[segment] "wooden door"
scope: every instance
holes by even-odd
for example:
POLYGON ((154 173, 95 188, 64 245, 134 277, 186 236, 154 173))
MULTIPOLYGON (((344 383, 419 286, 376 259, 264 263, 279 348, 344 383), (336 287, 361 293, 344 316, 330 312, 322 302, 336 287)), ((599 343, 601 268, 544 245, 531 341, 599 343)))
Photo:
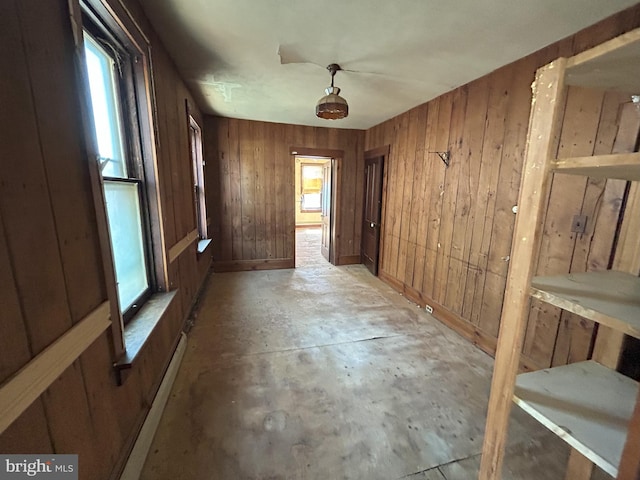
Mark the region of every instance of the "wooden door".
POLYGON ((383 156, 379 156, 373 158, 365 159, 365 190, 364 209, 362 231, 361 256, 363 264, 370 270, 373 275, 377 275, 378 269, 379 248, 380 238, 380 225, 382 202, 383 156))
POLYGON ((331 262, 331 196, 332 192, 331 177, 331 162, 323 163, 323 175, 321 197, 321 227, 322 231, 321 238, 321 252, 323 256, 327 261, 331 262))

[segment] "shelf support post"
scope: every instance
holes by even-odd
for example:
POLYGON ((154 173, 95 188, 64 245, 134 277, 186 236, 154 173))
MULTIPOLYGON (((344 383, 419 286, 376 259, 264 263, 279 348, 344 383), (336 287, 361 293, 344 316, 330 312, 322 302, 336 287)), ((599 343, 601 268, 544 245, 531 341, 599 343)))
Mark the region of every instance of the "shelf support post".
POLYGON ((511 259, 521 259, 510 263, 495 360, 479 476, 479 480, 500 480, 515 383, 525 332, 529 308, 529 293, 530 283, 536 264, 536 256, 541 238, 542 225, 551 182, 551 158, 555 159, 565 95, 564 81, 566 64, 566 58, 560 58, 538 70, 532 88, 533 92, 525 157, 511 255, 511 259))
POLYGON ((636 480, 640 479, 640 457, 638 454, 638 447, 640 444, 640 392, 639 392, 634 410, 629 425, 627 437, 620 464, 617 480, 636 480))
POLYGON ((570 454, 565 474, 565 480, 591 479, 594 466, 593 462, 584 456, 577 450, 572 448, 570 454))

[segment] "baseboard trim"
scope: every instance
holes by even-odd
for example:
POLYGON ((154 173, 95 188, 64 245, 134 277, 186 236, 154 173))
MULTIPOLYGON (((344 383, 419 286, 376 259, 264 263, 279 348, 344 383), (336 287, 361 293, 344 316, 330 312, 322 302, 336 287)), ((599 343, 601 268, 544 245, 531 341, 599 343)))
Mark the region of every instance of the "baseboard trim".
POLYGON ((150 409, 136 440, 133 448, 126 462, 125 467, 120 477, 120 480, 138 480, 142 470, 167 401, 186 349, 187 343, 187 335, 181 332, 181 337, 176 348, 150 409))
POLYGON ((213 270, 218 273, 227 272, 262 270, 281 269, 295 268, 295 259, 291 258, 285 259, 273 259, 251 260, 223 261, 213 261, 213 270))
POLYGON ((338 265, 347 265, 358 264, 362 263, 360 255, 356 255, 343 255, 339 257, 338 265))
POLYGON ((381 268, 379 268, 378 273, 379 278, 390 286, 395 290, 403 294, 404 287, 403 283, 398 280, 390 275, 385 271, 381 268))
MULTIPOLYGON (((407 285, 380 269, 378 277, 390 286, 395 290, 401 293, 409 300, 417 304, 423 309, 427 304, 431 306, 433 310, 432 316, 442 323, 447 326, 491 356, 495 357, 497 342, 497 338, 493 337, 432 299, 412 287, 407 285)), ((520 367, 521 371, 532 371, 541 369, 546 367, 537 364, 533 361, 521 354, 520 363, 520 367)))

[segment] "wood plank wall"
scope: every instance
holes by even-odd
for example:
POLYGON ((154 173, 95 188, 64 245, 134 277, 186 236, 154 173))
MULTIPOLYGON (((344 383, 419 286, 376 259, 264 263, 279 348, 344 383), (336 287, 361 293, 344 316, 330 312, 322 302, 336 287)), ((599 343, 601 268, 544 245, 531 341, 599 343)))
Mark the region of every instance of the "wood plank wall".
POLYGON ((359 263, 363 189, 364 147, 364 131, 279 124, 206 116, 205 121, 206 162, 212 170, 212 180, 206 185, 212 202, 212 216, 214 247, 214 269, 221 270, 292 267, 294 259, 295 226, 294 197, 294 158, 290 153, 291 147, 340 150, 345 153, 338 170, 341 177, 341 186, 339 210, 339 228, 337 264, 359 263))
MULTIPOLYGON (((490 353, 495 350, 515 216, 511 211, 517 201, 528 123, 531 95, 530 86, 537 68, 560 56, 570 56, 640 25, 640 6, 635 6, 585 30, 372 128, 366 132, 365 150, 390 144, 391 149, 385 173, 380 277, 421 305, 432 304, 436 316, 490 353), (447 167, 433 151, 451 151, 451 166, 447 167)), ((550 205, 547 215, 539 273, 557 273, 607 267, 622 193, 619 183, 558 175, 554 181, 550 205), (570 233, 571 218, 578 213, 589 215, 586 235, 570 233)), ((616 138, 621 122, 621 104, 630 97, 575 88, 569 92, 565 109, 569 122, 564 126, 558 155, 570 156, 633 150, 636 136, 629 143, 616 138)), ((522 359, 525 367, 537 368, 577 361, 589 357, 592 346, 593 324, 534 301, 522 359)))
MULTIPOLYGON (((0 60, 12 70, 0 75, 0 229, 0 324, 0 384, 107 299, 82 126, 74 60, 74 43, 66 0, 11 0, 0 2, 0 60)), ((193 245, 168 267, 172 289, 178 289, 179 297, 150 338, 122 387, 115 386, 110 332, 105 332, 0 437, 0 453, 79 453, 81 480, 104 480, 116 475, 152 400, 183 323, 210 264, 210 255, 197 256, 193 245)), ((134 0, 126 3, 153 42, 160 194, 167 250, 196 227, 193 209, 185 102, 191 98, 172 63, 134 0)))

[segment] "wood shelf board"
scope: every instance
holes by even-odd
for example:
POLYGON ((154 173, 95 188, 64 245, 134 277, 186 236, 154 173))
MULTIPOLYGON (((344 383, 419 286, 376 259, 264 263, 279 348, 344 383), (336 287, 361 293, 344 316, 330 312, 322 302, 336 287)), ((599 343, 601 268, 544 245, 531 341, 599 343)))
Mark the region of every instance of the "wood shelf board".
POLYGON ((566 84, 571 85, 622 91, 632 93, 640 93, 640 29, 635 29, 611 40, 568 59, 566 74, 566 84))
POLYGON ((531 295, 538 299, 637 338, 640 338, 640 278, 627 273, 611 270, 581 273, 573 273, 565 275, 554 276, 534 277, 531 283, 531 295))
POLYGON ((514 400, 521 408, 609 474, 616 477, 627 433, 627 425, 632 414, 638 392, 638 383, 593 361, 587 361, 523 374, 517 376, 514 400))
POLYGON ((635 181, 640 180, 640 153, 635 153, 613 154, 609 155, 578 157, 557 159, 552 163, 555 173, 562 173, 587 176, 595 178, 611 178, 635 181))

